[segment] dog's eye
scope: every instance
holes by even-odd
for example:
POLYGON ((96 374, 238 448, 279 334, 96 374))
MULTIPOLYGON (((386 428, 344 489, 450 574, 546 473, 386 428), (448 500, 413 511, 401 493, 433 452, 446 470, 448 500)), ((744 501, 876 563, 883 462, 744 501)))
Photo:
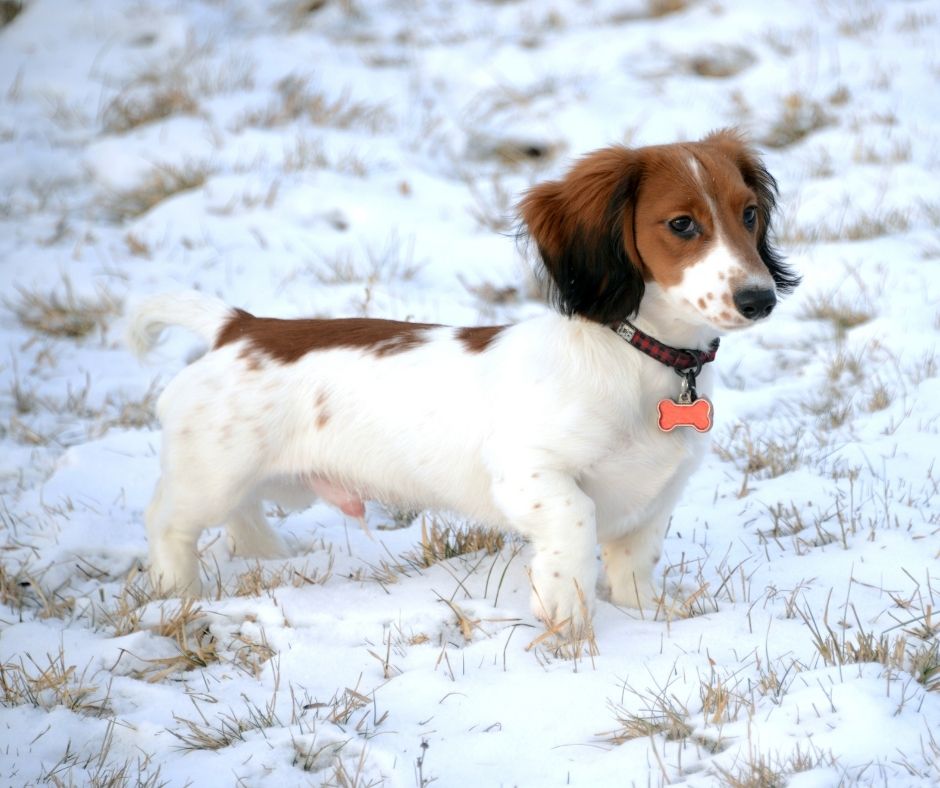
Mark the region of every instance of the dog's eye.
POLYGON ((697 226, 692 218, 688 216, 680 216, 669 221, 668 225, 672 232, 682 238, 691 238, 697 231, 697 226))
POLYGON ((750 230, 754 229, 757 219, 757 210, 756 206, 749 206, 744 210, 743 217, 743 221, 746 228, 750 230))

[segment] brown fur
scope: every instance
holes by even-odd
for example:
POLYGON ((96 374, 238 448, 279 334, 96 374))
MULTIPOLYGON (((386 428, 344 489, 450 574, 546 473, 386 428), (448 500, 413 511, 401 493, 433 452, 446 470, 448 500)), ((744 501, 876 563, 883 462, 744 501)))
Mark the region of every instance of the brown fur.
MULTIPOLYGON (((293 363, 311 351, 342 348, 367 350, 380 357, 410 350, 426 343, 426 331, 440 326, 432 324, 363 318, 319 319, 299 319, 289 320, 256 317, 241 309, 235 309, 219 333, 214 346, 218 348, 230 343, 247 340, 249 349, 241 352, 251 370, 261 366, 253 354, 262 353, 282 363, 293 363)), ((503 326, 459 328, 455 335, 468 352, 479 353, 487 349, 503 326)))
POLYGON ((464 347, 468 352, 479 353, 486 350, 505 326, 486 326, 484 327, 466 327, 458 329, 456 335, 458 340, 462 342, 464 347))

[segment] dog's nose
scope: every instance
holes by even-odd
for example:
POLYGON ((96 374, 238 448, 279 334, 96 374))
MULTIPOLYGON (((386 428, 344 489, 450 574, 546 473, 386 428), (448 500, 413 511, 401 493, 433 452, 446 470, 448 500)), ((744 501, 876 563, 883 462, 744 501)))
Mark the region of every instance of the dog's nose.
POLYGON ((733 299, 735 306, 742 315, 750 320, 757 320, 767 317, 772 311, 776 304, 776 295, 773 289, 754 289, 743 289, 734 294, 733 299))

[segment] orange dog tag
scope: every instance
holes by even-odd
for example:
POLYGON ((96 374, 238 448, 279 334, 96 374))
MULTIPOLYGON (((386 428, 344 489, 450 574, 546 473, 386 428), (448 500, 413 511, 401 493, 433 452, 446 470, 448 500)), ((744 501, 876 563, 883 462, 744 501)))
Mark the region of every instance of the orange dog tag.
POLYGON ((710 401, 703 397, 691 402, 678 402, 668 399, 660 400, 658 404, 659 417, 658 424, 662 431, 669 432, 677 427, 690 426, 700 432, 706 432, 712 428, 712 407, 710 401))

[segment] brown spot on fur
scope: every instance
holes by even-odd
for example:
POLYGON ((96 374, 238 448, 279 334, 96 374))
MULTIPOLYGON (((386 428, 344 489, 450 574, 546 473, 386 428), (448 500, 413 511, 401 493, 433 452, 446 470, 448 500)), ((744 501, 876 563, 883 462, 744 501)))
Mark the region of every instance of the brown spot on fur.
POLYGON ((722 294, 722 302, 729 306, 731 306, 733 302, 730 293, 726 292, 722 294))
POLYGON ((316 427, 319 429, 323 429, 329 421, 330 417, 329 412, 324 409, 319 412, 316 418, 316 427))
POLYGON ((718 271, 717 275, 719 280, 723 282, 726 278, 726 275, 724 271, 718 271))
POLYGON ((583 521, 580 520, 576 522, 576 526, 579 527, 583 527, 583 521))
POLYGON ((702 309, 704 309, 708 306, 704 298, 699 298, 697 301, 698 306, 702 309))
POLYGON ((538 509, 542 507, 542 503, 538 502, 537 502, 533 504, 532 508, 534 509, 538 509))
POLYGON ((467 327, 459 328, 456 333, 456 337, 464 346, 467 351, 474 353, 480 353, 486 350, 505 326, 482 326, 480 327, 467 327))
POLYGON ((540 476, 539 472, 534 472, 530 475, 532 479, 536 479, 540 477, 540 476))
POLYGON ((381 356, 410 350, 426 342, 426 332, 438 326, 429 324, 361 318, 323 319, 300 319, 288 320, 256 317, 241 309, 234 309, 228 321, 222 326, 214 346, 215 350, 232 342, 246 340, 251 348, 284 363, 293 363, 311 351, 341 348, 362 349, 381 356))
POLYGON ((732 316, 728 311, 724 310, 719 314, 719 318, 723 321, 727 321, 726 322, 731 320, 732 316))
POLYGON ((325 404, 327 399, 327 393, 322 389, 318 391, 315 401, 315 406, 320 409, 325 404))
POLYGON ((553 571, 553 576, 557 578, 560 577, 560 572, 556 571, 554 573, 553 571))
POLYGON ((258 371, 262 368, 261 360, 258 353, 250 346, 245 346, 239 353, 238 357, 245 361, 246 366, 249 371, 258 371))
MULTIPOLYGON (((294 363, 309 352, 340 348, 365 350, 379 357, 409 351, 428 342, 427 332, 440 325, 364 318, 316 319, 297 319, 289 320, 256 317, 241 309, 235 309, 217 335, 214 350, 234 342, 245 340, 248 344, 239 355, 247 360, 251 369, 261 368, 255 355, 260 352, 282 363, 294 363), (257 366, 252 366, 251 358, 257 366)), ((469 327, 457 329, 456 335, 469 352, 484 352, 505 326, 469 327)))
POLYGON ((709 292, 706 294, 706 298, 709 300, 714 300, 715 297, 713 293, 709 292))

